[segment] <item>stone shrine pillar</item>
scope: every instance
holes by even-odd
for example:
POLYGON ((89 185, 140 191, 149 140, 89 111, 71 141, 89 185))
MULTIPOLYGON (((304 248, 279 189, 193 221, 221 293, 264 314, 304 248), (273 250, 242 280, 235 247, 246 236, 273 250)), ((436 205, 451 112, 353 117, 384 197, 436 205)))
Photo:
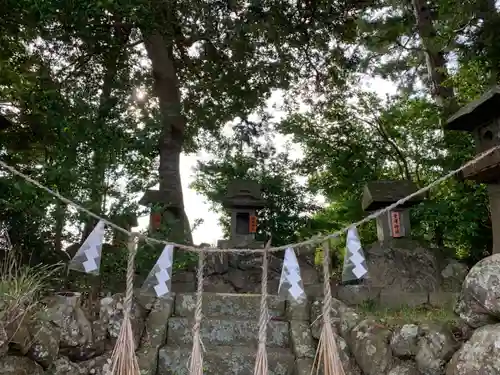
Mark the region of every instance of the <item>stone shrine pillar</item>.
MULTIPOLYGON (((365 212, 374 212, 384 208, 413 193, 418 190, 416 186, 413 182, 404 180, 399 181, 389 180, 383 181, 374 181, 367 184, 364 189, 362 201, 362 207, 365 212)), ((418 196, 392 210, 381 215, 376 218, 377 234, 378 240, 382 242, 392 238, 411 237, 410 207, 423 201, 423 196, 418 196)))
MULTIPOLYGON (((464 131, 472 133, 475 141, 476 151, 479 154, 492 148, 500 145, 500 86, 495 86, 478 99, 470 103, 461 109, 448 120, 446 126, 446 130, 451 130, 464 131)), ((466 179, 488 184, 493 240, 493 253, 500 253, 500 150, 496 150, 474 164, 469 166, 463 170, 459 176, 460 179, 466 179)))

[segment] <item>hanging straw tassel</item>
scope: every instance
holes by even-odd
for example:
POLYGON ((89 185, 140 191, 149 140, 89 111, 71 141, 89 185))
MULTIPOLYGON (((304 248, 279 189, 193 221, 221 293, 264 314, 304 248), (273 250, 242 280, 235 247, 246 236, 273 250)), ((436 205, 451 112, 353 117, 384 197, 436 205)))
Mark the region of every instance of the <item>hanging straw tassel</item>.
POLYGON ((267 291, 268 277, 268 250, 272 239, 269 239, 263 252, 262 273, 261 298, 260 308, 259 327, 258 348, 254 370, 254 375, 268 375, 268 362, 266 345, 267 337, 267 328, 269 320, 269 315, 267 301, 268 295, 267 291))
POLYGON ((323 257, 324 286, 324 296, 322 318, 323 316, 323 325, 312 369, 311 370, 311 375, 313 374, 316 366, 316 374, 319 374, 320 370, 320 365, 322 362, 323 372, 324 375, 345 375, 339 354, 331 319, 332 299, 330 281, 330 261, 329 246, 326 240, 323 246, 324 259, 323 257))
POLYGON ((198 281, 197 290, 197 297, 193 330, 193 346, 190 358, 189 371, 189 375, 203 375, 203 354, 202 352, 203 346, 200 335, 200 329, 202 317, 202 304, 203 282, 203 271, 205 254, 203 250, 199 252, 198 261, 197 279, 198 281))
POLYGON ((135 341, 130 318, 133 295, 133 284, 135 267, 134 266, 134 261, 137 249, 137 234, 132 234, 129 239, 128 246, 129 255, 128 259, 126 281, 126 292, 124 302, 124 316, 119 335, 111 357, 112 363, 111 375, 139 375, 140 372, 135 351, 135 341))

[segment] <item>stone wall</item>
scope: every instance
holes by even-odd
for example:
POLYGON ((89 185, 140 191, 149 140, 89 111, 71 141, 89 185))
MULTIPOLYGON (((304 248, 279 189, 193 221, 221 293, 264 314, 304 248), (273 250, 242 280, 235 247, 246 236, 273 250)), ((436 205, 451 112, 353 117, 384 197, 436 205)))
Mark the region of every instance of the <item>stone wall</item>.
POLYGON ((425 291, 419 292, 409 292, 390 289, 371 287, 360 285, 351 285, 349 286, 342 286, 334 287, 332 291, 334 297, 350 306, 368 305, 372 305, 379 308, 395 309, 405 307, 421 307, 430 306, 440 308, 452 308, 455 304, 459 296, 459 292, 443 291, 437 291, 429 292, 425 291))

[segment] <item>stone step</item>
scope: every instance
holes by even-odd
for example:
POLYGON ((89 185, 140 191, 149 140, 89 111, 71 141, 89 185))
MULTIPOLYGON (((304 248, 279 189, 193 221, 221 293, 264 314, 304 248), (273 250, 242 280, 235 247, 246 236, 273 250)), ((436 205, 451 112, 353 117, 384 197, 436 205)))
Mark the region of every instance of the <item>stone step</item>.
MULTIPOLYGON (((218 347, 206 348, 203 357, 203 375, 253 375, 257 351, 256 347, 239 347, 222 346, 218 347)), ((158 360, 158 370, 157 375, 188 375, 188 371, 187 367, 192 348, 188 346, 181 347, 168 345, 160 349, 158 360)), ((293 373, 294 363, 294 357, 290 350, 278 348, 268 348, 267 351, 269 371, 267 375, 287 375, 293 373)))
MULTIPOLYGON (((220 345, 244 346, 257 345, 258 339, 258 319, 246 320, 207 318, 202 319, 200 333, 203 344, 207 346, 220 345)), ((168 322, 167 344, 172 345, 186 345, 192 343, 192 335, 193 319, 178 317, 171 317, 168 322)), ((267 330, 267 346, 285 348, 289 347, 289 323, 284 321, 270 321, 267 330)))
MULTIPOLYGON (((258 319, 260 312, 260 295, 256 294, 230 294, 208 293, 203 293, 203 315, 206 317, 233 317, 239 319, 258 319)), ((193 316, 195 308, 196 298, 196 294, 182 293, 175 296, 175 308, 174 312, 176 316, 187 317, 193 316)), ((285 314, 285 302, 277 296, 271 295, 268 299, 268 309, 271 317, 283 317, 285 314)))

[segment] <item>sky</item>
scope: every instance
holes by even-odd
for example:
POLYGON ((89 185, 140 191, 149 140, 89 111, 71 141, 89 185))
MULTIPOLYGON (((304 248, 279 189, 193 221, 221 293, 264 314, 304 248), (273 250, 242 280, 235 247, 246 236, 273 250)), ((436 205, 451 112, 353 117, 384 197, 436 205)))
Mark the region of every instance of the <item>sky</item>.
MULTIPOLYGON (((185 209, 191 225, 197 219, 203 219, 203 223, 196 228, 193 232, 193 240, 195 244, 206 243, 215 245, 219 239, 223 239, 223 234, 222 229, 219 224, 219 215, 211 210, 211 204, 204 196, 189 188, 189 186, 194 180, 194 169, 199 159, 207 157, 203 153, 186 155, 182 154, 180 160, 180 167, 185 209)), ((388 94, 395 94, 396 88, 392 82, 378 78, 367 77, 363 85, 366 89, 371 90, 384 97, 388 94)), ((274 121, 278 121, 285 114, 279 108, 283 102, 281 92, 275 92, 267 102, 269 113, 272 113, 274 121)), ((137 228, 144 229, 148 226, 149 220, 148 215, 138 219, 139 226, 137 228)), ((278 135, 274 138, 278 149, 285 144, 287 140, 285 137, 278 135)), ((300 156, 300 151, 297 147, 293 152, 300 156)))

